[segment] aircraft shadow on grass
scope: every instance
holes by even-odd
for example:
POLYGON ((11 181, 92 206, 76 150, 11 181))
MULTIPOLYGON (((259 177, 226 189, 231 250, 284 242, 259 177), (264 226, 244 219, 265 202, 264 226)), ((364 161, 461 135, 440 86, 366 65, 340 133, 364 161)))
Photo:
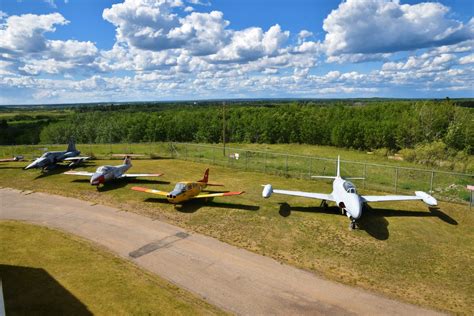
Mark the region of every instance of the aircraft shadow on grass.
MULTIPOLYGON (((458 225, 457 221, 442 211, 437 207, 429 207, 429 212, 423 211, 410 211, 387 209, 377 208, 373 208, 365 204, 362 216, 357 222, 359 229, 366 231, 371 236, 379 240, 387 240, 389 237, 389 231, 388 229, 389 223, 385 217, 436 217, 448 224, 453 225, 458 225)), ((297 207, 291 206, 287 203, 280 203, 280 207, 279 214, 284 217, 290 216, 292 211, 303 212, 310 212, 339 215, 342 215, 340 210, 337 206, 323 207, 297 207)))
MULTIPOLYGON (((131 183, 148 184, 160 185, 161 184, 166 185, 171 183, 167 181, 155 180, 142 179, 132 178, 123 178, 121 179, 116 179, 106 183, 106 184, 97 188, 98 192, 104 192, 113 190, 125 187, 126 185, 131 183)), ((89 183, 91 179, 87 178, 85 179, 75 179, 70 182, 83 183, 89 183)))
POLYGON ((5 307, 7 315, 47 314, 66 315, 94 315, 81 301, 65 288, 47 272, 44 269, 0 264, 0 274, 2 277, 2 281, 5 307))
MULTIPOLYGON (((176 204, 175 207, 176 210, 183 213, 193 213, 203 207, 212 207, 221 208, 242 210, 251 211, 257 211, 261 208, 258 206, 232 203, 224 202, 216 202, 209 199, 207 201, 204 199, 195 199, 186 202, 182 204, 176 204)), ((145 202, 155 203, 170 204, 166 199, 154 198, 146 198, 145 202)), ((212 191, 212 193, 217 193, 216 191, 212 191)))
MULTIPOLYGON (((40 179, 43 178, 54 175, 57 175, 65 172, 66 171, 71 170, 70 166, 58 164, 53 169, 45 171, 41 171, 39 175, 34 178, 34 180, 40 179)), ((90 166, 92 162, 83 162, 82 164, 81 162, 81 167, 86 167, 90 166)))

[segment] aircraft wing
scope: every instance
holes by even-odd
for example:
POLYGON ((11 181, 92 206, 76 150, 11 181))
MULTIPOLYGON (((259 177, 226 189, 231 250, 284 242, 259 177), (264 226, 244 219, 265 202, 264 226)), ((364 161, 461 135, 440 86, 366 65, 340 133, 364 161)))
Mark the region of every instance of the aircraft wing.
POLYGON ((276 189, 271 191, 274 192, 272 193, 287 195, 297 196, 322 200, 331 201, 335 201, 331 194, 315 193, 298 191, 280 190, 276 189))
POLYGON ((149 193, 164 196, 166 196, 170 193, 168 192, 157 190, 141 187, 133 187, 130 189, 137 191, 149 193))
POLYGON ((209 198, 214 197, 227 196, 240 195, 244 193, 246 191, 241 191, 237 192, 232 192, 214 193, 200 194, 196 196, 193 197, 193 199, 200 198, 209 198))
POLYGON ((82 160, 86 160, 91 158, 89 157, 68 157, 63 160, 67 161, 71 161, 82 160))
POLYGON ((63 174, 70 175, 82 176, 86 176, 90 177, 95 173, 83 171, 66 171, 68 172, 64 172, 63 174))
POLYGON ((126 173, 121 176, 121 178, 128 177, 128 178, 145 177, 159 177, 163 175, 162 173, 150 174, 134 174, 126 173))
POLYGON ((420 191, 416 191, 414 196, 404 195, 396 195, 374 196, 360 196, 363 198, 364 202, 373 202, 396 201, 420 200, 421 200, 427 204, 432 206, 436 206, 437 205, 437 201, 435 198, 428 194, 424 192, 420 191))

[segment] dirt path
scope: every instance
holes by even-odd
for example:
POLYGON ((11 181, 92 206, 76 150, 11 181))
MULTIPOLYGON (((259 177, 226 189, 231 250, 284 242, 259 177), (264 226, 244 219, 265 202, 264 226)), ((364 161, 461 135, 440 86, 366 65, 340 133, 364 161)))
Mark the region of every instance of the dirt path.
POLYGON ((436 314, 436 312, 399 302, 359 289, 354 288, 323 279, 308 272, 295 268, 199 234, 188 232, 178 227, 135 214, 120 211, 114 208, 97 205, 75 199, 40 193, 32 193, 3 188, 0 192, 0 219, 22 220, 41 225, 57 228, 93 241, 153 272, 179 286, 197 294, 216 306, 237 314, 310 314, 314 315, 321 314, 341 315, 350 314, 388 314, 409 315, 436 314))

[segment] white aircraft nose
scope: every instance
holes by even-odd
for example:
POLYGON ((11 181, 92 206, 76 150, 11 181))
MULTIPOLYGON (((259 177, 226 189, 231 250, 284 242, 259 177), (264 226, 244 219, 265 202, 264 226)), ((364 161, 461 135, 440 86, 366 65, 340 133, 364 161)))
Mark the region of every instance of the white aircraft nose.
POLYGON ((346 211, 350 214, 352 218, 357 219, 361 217, 362 213, 362 203, 359 196, 357 194, 353 194, 348 197, 347 198, 346 211))
POLYGON ((26 165, 25 170, 28 169, 37 167, 41 167, 44 160, 43 158, 38 158, 40 159, 37 159, 27 166, 26 165))

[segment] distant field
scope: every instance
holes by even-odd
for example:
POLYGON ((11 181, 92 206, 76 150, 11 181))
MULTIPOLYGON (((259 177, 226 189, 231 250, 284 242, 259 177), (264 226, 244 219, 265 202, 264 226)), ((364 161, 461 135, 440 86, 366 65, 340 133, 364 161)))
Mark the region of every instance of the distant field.
MULTIPOLYGON (((303 178, 309 179, 311 175, 335 175, 335 160, 339 154, 343 162, 341 167, 343 176, 364 177, 366 180, 355 180, 356 184, 361 188, 388 192, 407 193, 412 193, 416 190, 432 191, 437 198, 451 201, 468 203, 469 199, 469 194, 465 186, 474 182, 474 156, 467 171, 468 175, 454 174, 442 169, 431 169, 411 162, 393 160, 386 157, 359 151, 326 146, 319 146, 292 144, 227 144, 225 157, 223 153, 222 144, 192 144, 156 142, 158 143, 112 144, 80 144, 76 146, 83 154, 100 159, 110 159, 112 154, 125 153, 144 154, 146 158, 157 158, 161 157, 209 163, 215 165, 226 166, 248 171, 256 171, 288 177, 303 178), (236 153, 240 154, 239 159, 228 158, 236 153), (411 170, 406 168, 415 168, 421 170, 411 170)), ((40 156, 44 150, 64 150, 67 145, 20 145, 18 146, 0 146, 0 157, 10 157, 14 155, 24 155, 28 159, 40 156)))
MULTIPOLYGON (((89 184, 88 179, 62 175, 59 170, 43 175, 34 170, 20 170, 25 163, 8 163, 0 165, 0 186, 60 194, 103 204, 115 206, 127 211, 135 212, 172 223, 190 230, 208 235, 229 243, 323 275, 330 279, 365 288, 409 302, 462 314, 469 314, 474 303, 474 212, 470 212, 467 205, 441 202, 439 209, 430 210, 421 202, 374 203, 365 213, 360 223, 361 229, 356 231, 348 231, 348 218, 341 215, 337 208, 332 207, 325 211, 319 208, 319 201, 293 197, 277 196, 267 199, 261 198, 261 184, 272 183, 275 187, 308 191, 331 192, 330 182, 291 178, 257 172, 241 170, 203 163, 173 159, 135 160, 131 172, 165 172, 164 176, 158 180, 135 180, 129 183, 121 181, 97 190, 89 184), (135 185, 170 191, 178 180, 198 180, 207 167, 211 168, 210 181, 225 184, 225 190, 246 190, 243 196, 217 198, 212 202, 192 202, 186 205, 175 207, 153 196, 129 190, 135 185)), ((101 164, 118 164, 117 160, 90 161, 89 166, 80 169, 93 170, 101 164)), ((376 192, 361 188, 362 194, 371 194, 376 192)))
POLYGON ((72 315, 114 315, 139 314, 143 315, 158 314, 168 315, 223 314, 223 313, 189 293, 180 289, 124 260, 117 257, 103 249, 72 235, 43 227, 18 222, 0 221, 0 273, 2 280, 7 315, 20 315, 24 314, 47 315, 55 314, 72 315))

